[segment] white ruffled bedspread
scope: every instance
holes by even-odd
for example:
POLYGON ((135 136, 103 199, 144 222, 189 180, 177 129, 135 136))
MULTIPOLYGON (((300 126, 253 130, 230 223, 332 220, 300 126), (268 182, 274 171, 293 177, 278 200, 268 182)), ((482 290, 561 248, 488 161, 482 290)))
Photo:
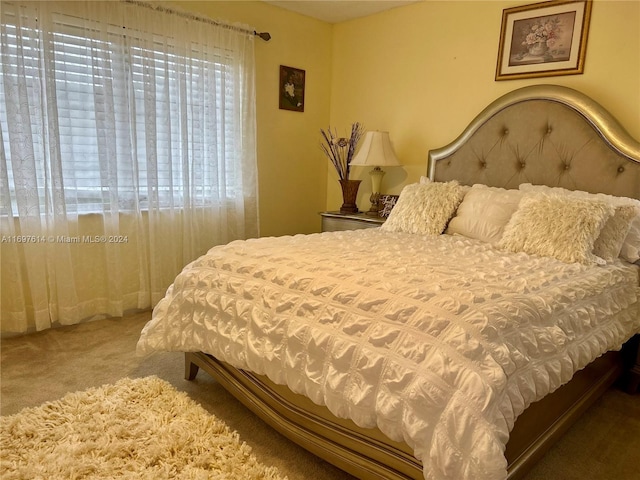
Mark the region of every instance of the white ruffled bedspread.
POLYGON ((428 237, 372 229, 241 241, 217 247, 185 267, 156 308, 137 345, 139 355, 161 350, 203 351, 238 368, 265 375, 363 427, 377 427, 392 439, 407 442, 424 465, 426 479, 502 479, 506 477, 505 446, 516 417, 530 404, 567 382, 577 371, 608 350, 617 349, 640 328, 640 293, 638 267, 623 263, 590 267, 527 255, 501 252, 488 244, 458 236, 428 237))

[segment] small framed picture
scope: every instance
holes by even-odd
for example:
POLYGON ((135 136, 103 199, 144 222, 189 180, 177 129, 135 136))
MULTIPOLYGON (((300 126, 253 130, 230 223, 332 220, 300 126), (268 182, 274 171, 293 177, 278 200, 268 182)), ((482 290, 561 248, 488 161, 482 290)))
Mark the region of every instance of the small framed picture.
POLYGON ((388 218, 389 215, 397 202, 399 195, 385 195, 380 195, 379 204, 379 208, 378 213, 380 218, 388 218))
POLYGON ((281 65, 280 70, 279 95, 279 108, 281 109, 302 112, 304 111, 305 91, 305 70, 295 68, 281 65))
POLYGON ((495 80, 503 80, 575 74, 583 74, 592 4, 591 0, 552 0, 503 10, 501 31, 495 80))

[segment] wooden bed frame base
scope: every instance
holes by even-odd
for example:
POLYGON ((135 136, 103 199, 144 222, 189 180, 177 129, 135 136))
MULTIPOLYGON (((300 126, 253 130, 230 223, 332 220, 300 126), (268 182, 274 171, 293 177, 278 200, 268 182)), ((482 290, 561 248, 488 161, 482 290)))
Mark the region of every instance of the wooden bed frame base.
MULTIPOLYGON (((326 407, 318 406, 302 395, 293 394, 287 387, 275 384, 265 377, 234 368, 206 354, 189 352, 185 354, 185 379, 193 380, 201 367, 241 402, 274 429, 309 451, 362 480, 416 480, 424 478, 421 463, 406 444, 392 441, 376 429, 362 429, 349 420, 340 419, 332 415, 326 407)), ((621 376, 624 368, 621 352, 609 352, 576 374, 570 382, 540 401, 533 404, 517 419, 505 452, 508 463, 508 480, 514 480, 523 477, 551 446, 579 417, 595 401, 621 376)))

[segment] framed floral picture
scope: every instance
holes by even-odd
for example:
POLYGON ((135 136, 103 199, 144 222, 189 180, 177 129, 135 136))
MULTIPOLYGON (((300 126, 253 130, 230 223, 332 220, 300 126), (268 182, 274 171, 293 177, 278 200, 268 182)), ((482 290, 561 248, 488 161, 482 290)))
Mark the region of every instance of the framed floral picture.
POLYGON ((554 0, 534 4, 516 7, 503 10, 501 31, 495 80, 503 80, 575 74, 583 74, 588 33, 592 4, 592 0, 554 0))
POLYGON ((304 112, 305 84, 305 70, 295 68, 281 65, 280 70, 279 95, 279 107, 280 109, 304 112))

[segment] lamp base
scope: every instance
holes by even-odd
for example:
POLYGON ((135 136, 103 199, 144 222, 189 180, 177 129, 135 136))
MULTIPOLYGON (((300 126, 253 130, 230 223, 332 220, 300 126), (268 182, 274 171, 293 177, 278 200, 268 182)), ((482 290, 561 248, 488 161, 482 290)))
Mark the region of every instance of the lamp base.
POLYGON ((365 213, 370 216, 379 216, 379 212, 380 208, 379 203, 380 197, 380 193, 372 193, 370 197, 371 206, 369 210, 365 213))
POLYGON ((371 206, 369 211, 366 212, 367 215, 374 216, 378 216, 379 209, 380 189, 381 182, 383 177, 385 173, 379 166, 375 166, 369 173, 371 178, 372 184, 372 193, 370 197, 371 206))

